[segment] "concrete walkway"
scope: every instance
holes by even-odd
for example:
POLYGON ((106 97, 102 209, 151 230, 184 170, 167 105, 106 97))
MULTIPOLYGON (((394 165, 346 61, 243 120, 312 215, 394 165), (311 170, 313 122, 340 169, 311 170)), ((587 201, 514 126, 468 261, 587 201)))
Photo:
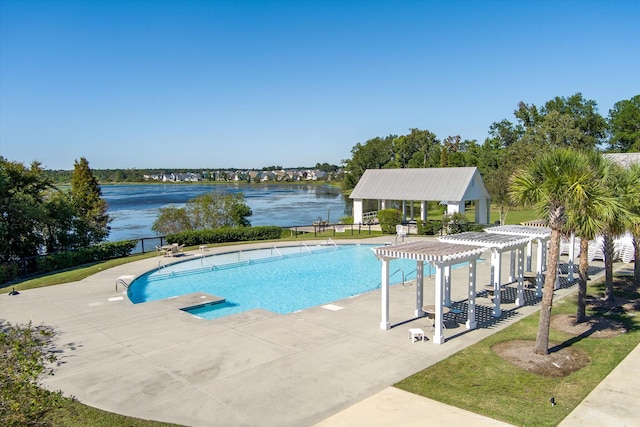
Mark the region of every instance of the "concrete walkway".
MULTIPOLYGON (((122 275, 139 275, 165 262, 168 258, 151 258, 110 269, 78 282, 21 292, 18 296, 0 295, 0 317, 14 323, 34 322, 51 325, 59 332, 60 364, 46 383, 51 389, 60 389, 89 405, 121 414, 194 426, 275 426, 408 425, 414 420, 429 421, 436 425, 453 422, 498 425, 496 421, 419 397, 390 386, 538 310, 535 303, 517 308, 506 297, 501 319, 490 318, 491 304, 489 298, 478 298, 479 328, 469 332, 460 325, 449 325, 446 344, 435 345, 430 341, 412 343, 408 338, 408 328, 422 328, 430 335, 425 319, 414 319, 415 286, 393 286, 390 300, 392 330, 380 331, 380 293, 376 291, 286 315, 257 310, 210 321, 200 319, 177 309, 169 300, 133 305, 120 289, 115 292, 115 280, 122 275)), ((452 271, 452 299, 459 302, 466 298, 466 269, 452 271)), ((490 264, 486 261, 477 264, 478 282, 489 281, 490 264)), ((425 281, 425 303, 433 303, 433 278, 425 281)), ((561 298, 573 292, 574 287, 561 289, 555 294, 561 298)), ((207 253, 235 250, 228 247, 212 249, 207 253)), ((362 243, 383 243, 388 237, 362 243)), ((197 256, 193 251, 181 258, 197 256)), ((254 244, 242 250, 265 245, 254 244)))

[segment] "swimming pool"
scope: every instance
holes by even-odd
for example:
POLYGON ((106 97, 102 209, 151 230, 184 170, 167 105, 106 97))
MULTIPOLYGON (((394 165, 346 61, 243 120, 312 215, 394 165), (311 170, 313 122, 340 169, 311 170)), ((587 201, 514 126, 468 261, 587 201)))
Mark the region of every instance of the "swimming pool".
MULTIPOLYGON (((301 246, 242 251, 198 258, 157 269, 134 280, 128 288, 128 296, 133 303, 140 303, 199 292, 203 292, 227 299, 224 303, 195 308, 189 312, 200 317, 211 319, 260 308, 281 314, 289 313, 346 298, 379 288, 381 277, 381 263, 370 250, 380 245, 348 245, 332 246, 322 245, 311 247, 301 246)), ((398 283, 415 278, 416 262, 408 260, 392 260, 390 264, 390 283, 398 283)), ((425 276, 432 274, 425 264, 425 276)))

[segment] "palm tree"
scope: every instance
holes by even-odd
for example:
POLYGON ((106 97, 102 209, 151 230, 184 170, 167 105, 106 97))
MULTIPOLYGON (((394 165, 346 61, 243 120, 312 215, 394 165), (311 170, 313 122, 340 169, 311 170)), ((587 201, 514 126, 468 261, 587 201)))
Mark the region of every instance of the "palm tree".
POLYGON ((612 163, 596 152, 586 152, 585 155, 594 172, 591 177, 595 180, 584 187, 585 195, 572 200, 567 213, 567 229, 576 234, 580 237, 580 249, 578 279, 578 296, 576 316, 576 323, 586 322, 586 302, 589 260, 588 260, 589 240, 593 240, 605 227, 607 221, 614 216, 614 212, 618 211, 621 207, 617 199, 611 195, 608 189, 608 184, 612 178, 612 163))
POLYGON ((548 355, 549 331, 553 301, 553 294, 559 257, 559 247, 562 234, 567 230, 567 207, 584 205, 589 196, 588 188, 598 179, 585 154, 567 149, 556 149, 543 154, 537 158, 526 168, 515 173, 510 186, 512 196, 515 202, 520 205, 533 204, 541 217, 546 218, 551 229, 551 235, 547 260, 547 269, 545 278, 538 331, 534 350, 536 354, 548 355))
POLYGON ((624 200, 625 206, 628 210, 627 221, 627 228, 631 233, 633 241, 635 258, 634 265, 634 285, 640 288, 640 164, 634 164, 622 174, 622 192, 625 196, 624 200))

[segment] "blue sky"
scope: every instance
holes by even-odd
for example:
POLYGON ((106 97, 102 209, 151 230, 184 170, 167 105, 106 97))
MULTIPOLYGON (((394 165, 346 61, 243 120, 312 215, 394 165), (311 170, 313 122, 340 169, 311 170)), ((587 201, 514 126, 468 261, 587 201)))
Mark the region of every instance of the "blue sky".
POLYGON ((142 0, 66 1, 0 0, 0 156, 29 165, 34 159, 50 169, 72 169, 74 160, 85 156, 93 168, 258 168, 271 165, 313 166, 316 162, 337 164, 349 157, 352 146, 377 136, 408 133, 410 128, 429 129, 442 140, 451 134, 483 142, 493 122, 512 118, 519 101, 539 105, 556 96, 569 96, 577 92, 595 101, 604 117, 615 102, 640 94, 640 1, 304 1, 198 1, 142 0))

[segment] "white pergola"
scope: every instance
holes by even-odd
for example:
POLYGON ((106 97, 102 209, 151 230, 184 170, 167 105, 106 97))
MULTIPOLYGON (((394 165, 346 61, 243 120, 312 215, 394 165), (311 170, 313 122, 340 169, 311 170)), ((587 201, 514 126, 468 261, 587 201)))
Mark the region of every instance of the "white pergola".
MULTIPOLYGON (((508 283, 512 283, 517 281, 517 294, 515 303, 517 307, 524 305, 524 254, 525 248, 531 241, 528 236, 521 236, 481 232, 465 232, 446 236, 438 238, 442 242, 447 242, 455 244, 460 244, 481 246, 490 250, 491 256, 491 282, 494 294, 492 316, 499 317, 502 315, 501 306, 501 290, 502 254, 508 251, 510 254, 510 274, 508 283), (517 261, 517 273, 516 270, 516 259, 517 261)), ((445 306, 450 305, 450 273, 445 272, 445 306)))
MULTIPOLYGON (((551 230, 549 227, 539 226, 507 225, 491 227, 485 229, 485 233, 490 233, 514 236, 527 236, 530 240, 527 246, 526 263, 526 271, 531 271, 532 251, 532 243, 534 239, 537 244, 536 269, 536 297, 542 297, 542 288, 544 279, 543 274, 546 268, 547 245, 551 237, 551 230)), ((556 280, 556 288, 559 284, 559 280, 556 280)), ((573 260, 573 254, 570 254, 571 260, 573 260)))
POLYGON ((415 316, 422 317, 426 314, 423 310, 424 262, 428 263, 436 269, 435 282, 435 306, 434 333, 433 342, 440 345, 445 341, 443 319, 443 306, 444 270, 456 264, 469 262, 468 309, 466 328, 471 329, 476 328, 476 309, 475 305, 476 283, 476 262, 485 248, 481 246, 463 245, 430 240, 398 244, 374 248, 375 255, 382 261, 381 276, 381 316, 380 329, 387 330, 391 328, 389 320, 389 262, 393 259, 408 259, 416 261, 416 305, 415 316))

